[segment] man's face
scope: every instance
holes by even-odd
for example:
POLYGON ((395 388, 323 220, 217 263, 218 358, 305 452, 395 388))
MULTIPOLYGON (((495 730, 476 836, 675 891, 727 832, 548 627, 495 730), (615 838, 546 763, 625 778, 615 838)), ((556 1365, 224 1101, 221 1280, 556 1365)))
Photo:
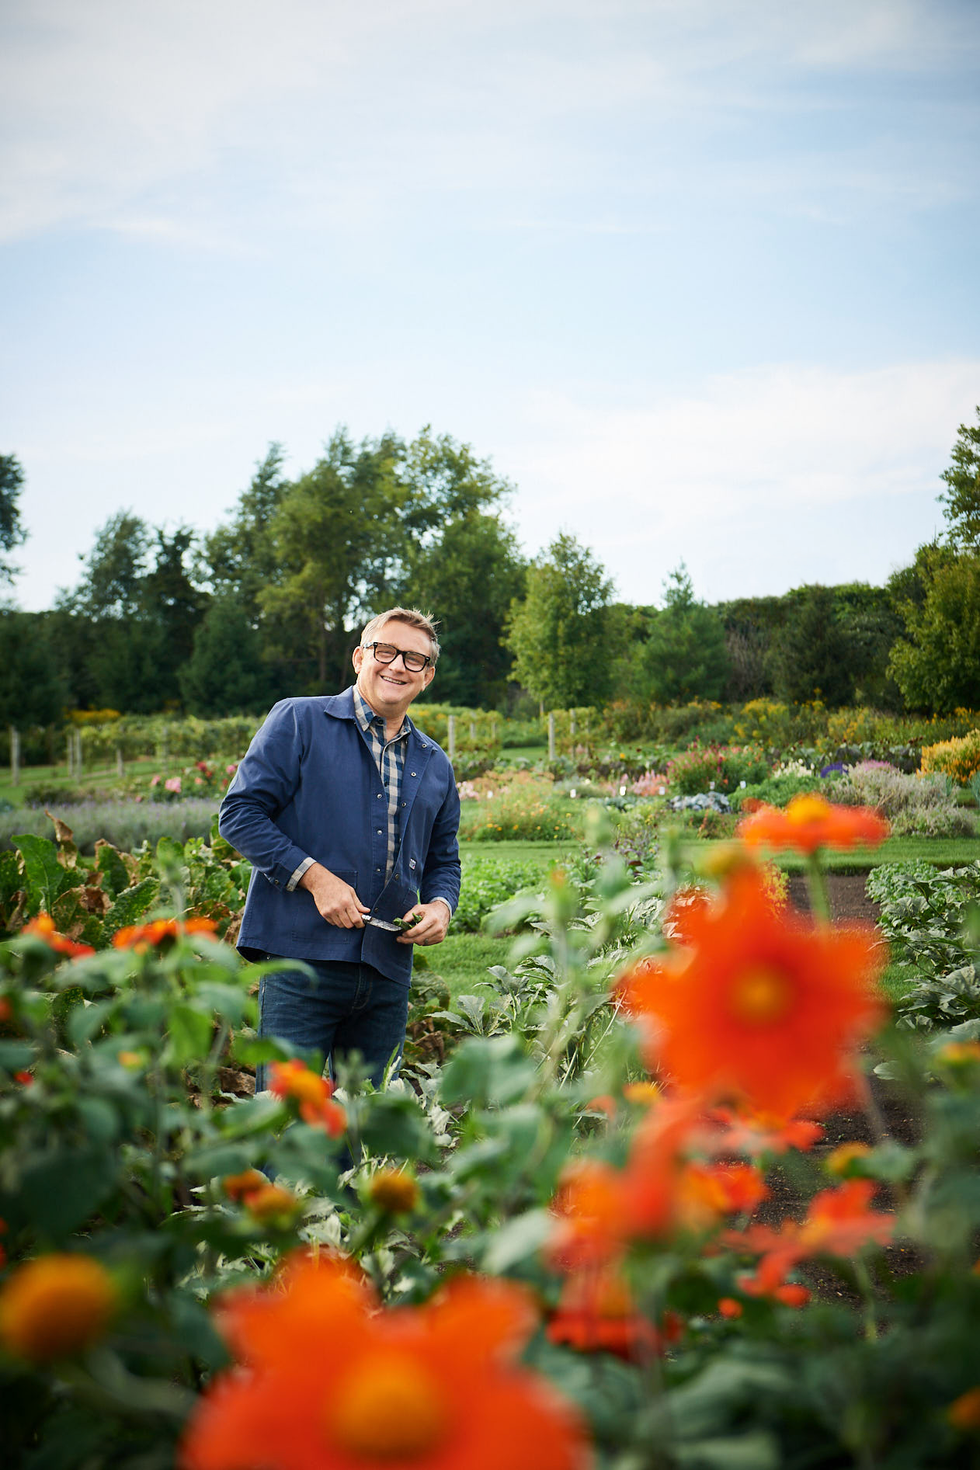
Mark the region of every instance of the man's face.
MULTIPOLYGON (((429 685, 435 673, 431 665, 418 672, 407 670, 401 657, 386 665, 378 662, 373 649, 358 647, 353 652, 353 663, 357 676, 357 688, 374 712, 392 721, 403 716, 414 699, 429 685)), ((431 655, 431 643, 425 631, 395 619, 389 619, 373 637, 372 641, 387 643, 399 649, 431 655)))

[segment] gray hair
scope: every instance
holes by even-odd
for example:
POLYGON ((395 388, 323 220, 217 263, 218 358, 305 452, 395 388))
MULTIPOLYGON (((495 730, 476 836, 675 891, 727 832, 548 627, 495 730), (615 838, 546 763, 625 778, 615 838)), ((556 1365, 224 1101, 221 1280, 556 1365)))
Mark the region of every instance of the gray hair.
POLYGON ((441 649, 432 617, 418 609, 395 607, 378 614, 364 627, 360 641, 362 646, 376 639, 387 622, 397 620, 424 631, 430 640, 432 664, 436 663, 441 649))

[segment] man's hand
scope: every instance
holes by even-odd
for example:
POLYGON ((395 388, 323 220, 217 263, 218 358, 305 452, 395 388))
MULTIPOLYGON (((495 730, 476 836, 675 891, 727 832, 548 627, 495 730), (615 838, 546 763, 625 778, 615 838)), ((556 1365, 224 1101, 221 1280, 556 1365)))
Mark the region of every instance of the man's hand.
POLYGON ((363 915, 369 912, 350 885, 319 863, 314 863, 300 878, 297 885, 310 892, 322 918, 331 925, 344 928, 363 927, 363 915))
POLYGON ((427 904, 418 903, 403 916, 403 921, 409 923, 415 915, 420 915, 418 921, 405 930, 397 939, 397 944, 412 944, 431 945, 441 943, 446 936, 451 916, 447 905, 439 899, 427 904))

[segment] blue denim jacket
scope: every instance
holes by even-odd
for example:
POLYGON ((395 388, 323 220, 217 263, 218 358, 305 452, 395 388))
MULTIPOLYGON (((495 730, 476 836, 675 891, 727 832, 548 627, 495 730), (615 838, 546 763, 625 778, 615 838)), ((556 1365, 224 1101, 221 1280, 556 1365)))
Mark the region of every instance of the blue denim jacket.
POLYGON ((254 865, 237 947, 245 954, 256 951, 305 960, 363 960, 392 980, 410 983, 413 946, 397 944, 395 934, 370 926, 349 930, 326 923, 305 888, 287 889, 293 873, 310 856, 350 884, 375 916, 389 921, 408 912, 414 903, 444 896, 455 908, 461 887, 458 845, 459 801, 451 764, 442 749, 417 729, 409 735, 401 797, 400 840, 392 873, 386 883, 386 793, 369 747, 355 717, 351 687, 338 696, 287 699, 276 704, 254 738, 222 802, 219 814, 220 834, 254 865))

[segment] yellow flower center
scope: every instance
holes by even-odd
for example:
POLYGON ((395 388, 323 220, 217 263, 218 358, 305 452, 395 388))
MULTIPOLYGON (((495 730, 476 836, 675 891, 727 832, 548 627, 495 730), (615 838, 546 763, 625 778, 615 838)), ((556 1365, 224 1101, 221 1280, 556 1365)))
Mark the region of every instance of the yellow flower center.
POLYGON ((731 995, 732 1008, 739 1019, 749 1023, 761 1025, 773 1023, 783 1018, 789 1009, 792 1001, 792 990, 784 974, 770 967, 759 966, 745 971, 737 977, 733 985, 731 995))
POLYGON ((420 1190, 415 1178, 407 1170, 387 1168, 379 1170, 372 1180, 368 1190, 370 1199, 379 1209, 392 1213, 407 1212, 416 1209, 420 1198, 420 1190))
POLYGON ((825 820, 830 810, 830 805, 823 797, 813 794, 800 794, 791 799, 786 808, 787 819, 794 825, 804 825, 811 822, 825 820))
POLYGON ((13 1273, 0 1295, 0 1341, 18 1357, 39 1363, 71 1355, 95 1341, 104 1334, 116 1305, 116 1288, 106 1270, 94 1259, 79 1255, 51 1255, 28 1262, 13 1273))
POLYGON ((338 1440, 348 1454, 369 1461, 409 1463, 436 1447, 445 1437, 449 1427, 446 1394, 433 1372, 401 1352, 382 1352, 366 1355, 352 1367, 337 1386, 326 1427, 332 1439, 338 1440))

